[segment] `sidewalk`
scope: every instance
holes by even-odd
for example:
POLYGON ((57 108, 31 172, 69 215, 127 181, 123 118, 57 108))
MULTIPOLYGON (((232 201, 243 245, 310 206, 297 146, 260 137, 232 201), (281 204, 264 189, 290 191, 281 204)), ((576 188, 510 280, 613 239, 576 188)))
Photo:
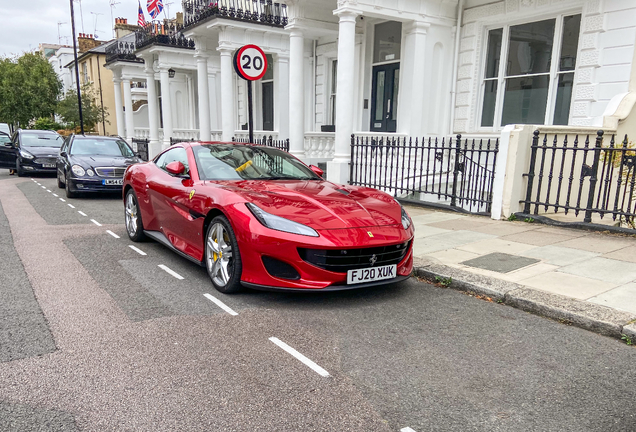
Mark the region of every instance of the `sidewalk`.
POLYGON ((625 334, 636 343, 636 237, 555 227, 522 221, 496 221, 484 216, 475 216, 406 205, 415 227, 414 255, 416 275, 432 281, 450 283, 450 287, 475 293, 531 312, 607 335, 620 338, 625 334))

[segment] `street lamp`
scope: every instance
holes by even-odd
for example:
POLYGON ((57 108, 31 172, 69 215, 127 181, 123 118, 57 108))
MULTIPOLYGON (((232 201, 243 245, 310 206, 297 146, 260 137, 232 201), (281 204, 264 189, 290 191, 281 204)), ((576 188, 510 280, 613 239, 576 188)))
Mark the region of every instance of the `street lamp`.
POLYGON ((176 73, 177 72, 173 69, 171 68, 168 70, 169 78, 174 78, 176 73))

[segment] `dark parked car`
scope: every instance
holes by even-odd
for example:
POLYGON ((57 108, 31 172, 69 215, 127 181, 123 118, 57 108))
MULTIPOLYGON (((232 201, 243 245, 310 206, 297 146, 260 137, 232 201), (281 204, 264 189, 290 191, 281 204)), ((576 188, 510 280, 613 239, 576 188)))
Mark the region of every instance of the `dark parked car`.
POLYGON ((58 187, 65 188, 67 197, 72 198, 80 192, 119 192, 122 188, 124 174, 127 167, 141 161, 122 137, 71 135, 66 140, 60 151, 57 161, 57 179, 58 187))
POLYGON ((53 131, 33 130, 19 130, 14 133, 11 142, 4 142, 0 141, 0 168, 4 168, 15 169, 19 176, 23 176, 31 173, 54 173, 57 155, 59 150, 63 143, 63 137, 53 131))

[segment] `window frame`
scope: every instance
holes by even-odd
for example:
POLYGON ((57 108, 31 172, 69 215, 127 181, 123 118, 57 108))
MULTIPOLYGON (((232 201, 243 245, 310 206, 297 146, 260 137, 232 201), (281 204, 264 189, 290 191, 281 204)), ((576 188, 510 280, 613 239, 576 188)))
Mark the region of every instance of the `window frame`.
POLYGON ((549 75, 549 85, 543 126, 553 126, 557 95, 559 75, 566 73, 574 73, 572 96, 570 100, 570 111, 567 124, 562 126, 570 125, 572 114, 571 106, 576 93, 577 79, 580 57, 582 29, 584 15, 581 9, 570 9, 562 12, 529 17, 513 21, 503 25, 495 23, 483 26, 483 37, 481 47, 481 60, 479 72, 479 94, 475 117, 475 129, 479 132, 499 132, 503 129, 502 118, 506 86, 506 80, 510 78, 538 76, 549 75), (555 19, 555 24, 550 69, 549 74, 543 73, 505 76, 508 60, 508 53, 510 41, 510 27, 548 20, 555 19), (559 62, 563 40, 563 28, 564 18, 569 16, 581 14, 577 55, 577 63, 572 71, 559 71, 559 62), (486 77, 489 31, 502 28, 502 38, 500 56, 500 62, 496 79, 486 77), (483 107, 486 85, 486 81, 497 81, 497 92, 495 103, 493 126, 482 126, 483 107))

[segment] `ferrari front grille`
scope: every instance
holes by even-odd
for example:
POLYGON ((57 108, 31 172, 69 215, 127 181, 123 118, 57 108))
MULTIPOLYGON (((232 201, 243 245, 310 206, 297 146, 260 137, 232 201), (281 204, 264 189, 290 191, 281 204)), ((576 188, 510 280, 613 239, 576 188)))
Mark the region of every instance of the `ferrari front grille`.
POLYGON ((126 168, 124 167, 96 167, 95 170, 98 176, 108 178, 123 178, 126 168))
POLYGON ((316 249, 298 248, 299 256, 305 261, 311 264, 326 270, 339 273, 345 273, 350 270, 360 269, 385 265, 397 264, 403 260, 410 246, 410 242, 394 245, 377 247, 356 249, 316 249))

